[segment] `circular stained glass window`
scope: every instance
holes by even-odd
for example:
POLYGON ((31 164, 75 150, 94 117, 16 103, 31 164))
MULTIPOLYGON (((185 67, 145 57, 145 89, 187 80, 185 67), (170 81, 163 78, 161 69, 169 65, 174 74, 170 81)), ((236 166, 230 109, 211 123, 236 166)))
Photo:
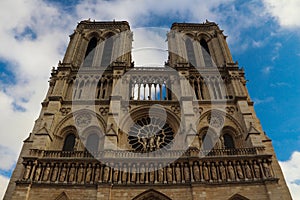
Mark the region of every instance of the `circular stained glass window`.
POLYGON ((174 133, 171 127, 166 123, 159 118, 157 117, 147 117, 137 120, 135 124, 130 128, 128 137, 129 143, 136 152, 150 152, 155 151, 164 147, 169 148, 171 143, 174 138, 174 133))

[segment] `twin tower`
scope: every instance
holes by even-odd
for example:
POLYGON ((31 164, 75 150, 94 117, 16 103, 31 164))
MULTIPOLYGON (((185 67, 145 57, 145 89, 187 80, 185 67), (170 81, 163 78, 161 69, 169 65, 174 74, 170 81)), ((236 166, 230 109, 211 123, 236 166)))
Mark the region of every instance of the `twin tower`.
POLYGON ((57 200, 96 199, 115 200, 119 199, 142 200, 173 200, 220 199, 224 200, 273 199, 291 199, 289 192, 269 138, 265 135, 253 107, 253 103, 248 94, 243 70, 233 61, 222 30, 213 22, 197 23, 174 23, 167 34, 168 50, 168 58, 162 67, 135 66, 131 55, 133 36, 127 21, 99 22, 86 20, 80 22, 72 35, 63 60, 52 71, 49 83, 49 88, 39 116, 30 135, 24 142, 22 150, 9 184, 4 199, 33 199, 57 200))

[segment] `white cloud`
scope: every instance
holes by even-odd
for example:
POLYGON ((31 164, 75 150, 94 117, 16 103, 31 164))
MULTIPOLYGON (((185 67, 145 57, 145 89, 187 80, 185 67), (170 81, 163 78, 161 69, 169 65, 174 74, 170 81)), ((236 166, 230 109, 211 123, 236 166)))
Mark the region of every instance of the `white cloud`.
POLYGON ((263 74, 267 75, 270 74, 271 70, 272 72, 273 67, 271 66, 267 66, 263 68, 261 69, 263 70, 261 70, 263 74))
POLYGON ((9 179, 8 178, 1 175, 0 176, 0 199, 3 199, 7 186, 9 182, 9 179))
POLYGON ((293 198, 294 199, 300 199, 300 156, 300 152, 295 151, 292 155, 290 159, 291 160, 284 161, 280 161, 279 164, 280 164, 285 177, 287 183, 293 198))
POLYGON ((255 106, 256 105, 267 103, 274 101, 274 97, 267 97, 263 99, 253 98, 253 101, 255 102, 255 106))
POLYGON ((299 22, 300 15, 300 11, 299 13, 300 7, 300 1, 298 0, 278 1, 280 0, 264 0, 265 7, 267 12, 268 12, 278 21, 281 26, 289 28, 299 27, 300 25, 300 20, 299 22))

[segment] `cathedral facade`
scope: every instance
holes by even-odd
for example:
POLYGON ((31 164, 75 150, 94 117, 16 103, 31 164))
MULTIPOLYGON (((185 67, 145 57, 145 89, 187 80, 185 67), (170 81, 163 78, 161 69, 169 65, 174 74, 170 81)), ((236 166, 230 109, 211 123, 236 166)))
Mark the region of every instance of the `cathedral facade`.
POLYGON ((39 116, 30 135, 25 141, 5 195, 4 199, 22 199, 69 200, 84 199, 165 200, 173 200, 220 199, 224 200, 273 199, 292 199, 274 152, 271 141, 265 134, 257 117, 246 87, 244 72, 232 58, 225 36, 217 24, 207 21, 201 24, 185 23, 174 23, 167 34, 168 48, 168 58, 162 67, 135 66, 131 56, 133 36, 127 21, 100 22, 86 20, 80 22, 72 35, 64 57, 52 71, 49 83, 49 88, 39 116))

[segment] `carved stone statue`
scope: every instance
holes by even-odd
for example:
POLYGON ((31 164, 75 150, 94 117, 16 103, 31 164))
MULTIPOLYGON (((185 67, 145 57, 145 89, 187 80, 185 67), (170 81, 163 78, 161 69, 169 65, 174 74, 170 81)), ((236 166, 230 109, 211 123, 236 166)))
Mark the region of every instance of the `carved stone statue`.
POLYGON ((270 169, 268 163, 264 162, 263 165, 264 170, 265 174, 265 177, 268 178, 272 177, 270 169))
POLYGON ((243 171, 239 162, 238 162, 236 166, 237 174, 239 179, 243 179, 244 177, 243 171))
POLYGON ((213 180, 217 180, 218 179, 217 174, 217 170, 214 163, 212 163, 211 166, 211 172, 212 178, 213 180))
POLYGON ((195 162, 193 166, 193 173, 195 181, 200 181, 200 172, 198 164, 195 162))
POLYGON ((115 165, 113 171, 114 169, 113 174, 113 182, 117 183, 118 181, 119 169, 119 165, 117 164, 115 165))
POLYGON ((86 174, 86 182, 88 183, 92 181, 91 179, 92 177, 92 168, 91 164, 89 164, 87 165, 86 174))
POLYGON ((75 170, 74 163, 72 163, 70 168, 68 180, 69 182, 73 182, 75 177, 75 170))
POLYGON ((110 168, 106 165, 105 164, 103 175, 103 182, 108 182, 109 178, 109 176, 110 168))
POLYGON ((164 170, 161 163, 160 163, 158 167, 158 180, 161 184, 164 180, 164 170))
POLYGON ((57 180, 58 173, 58 169, 59 170, 57 165, 59 164, 56 164, 53 170, 51 178, 51 181, 54 182, 57 180))
POLYGON ((83 183, 84 179, 84 169, 83 164, 80 164, 78 171, 77 182, 79 183, 83 183))
POLYGON ((204 163, 203 166, 203 176, 205 181, 209 181, 210 180, 208 168, 206 163, 204 163))
POLYGON ((229 178, 230 180, 234 180, 235 178, 235 174, 234 169, 231 162, 229 160, 228 167, 228 172, 229 178))
POLYGON ((253 165, 255 177, 257 178, 261 178, 261 173, 260 168, 256 161, 254 161, 253 165))
POLYGON ((223 162, 220 162, 220 166, 219 166, 221 178, 221 180, 226 180, 226 170, 224 165, 223 162))
POLYGON ((175 169, 175 175, 177 183, 180 183, 181 181, 181 169, 179 163, 177 163, 175 169))
POLYGON ((123 167, 122 176, 122 183, 126 183, 127 181, 127 179, 128 171, 126 163, 123 167))
POLYGON ((36 170, 35 174, 34 181, 39 181, 40 176, 41 172, 41 164, 38 164, 36 170))
POLYGON ((246 160, 245 167, 245 171, 246 177, 247 179, 251 179, 252 177, 251 169, 247 161, 246 160))
POLYGON ((152 184, 153 183, 155 179, 155 175, 154 172, 155 174, 154 168, 152 162, 149 167, 149 180, 152 184))
POLYGON ((184 165, 184 174, 185 180, 186 182, 190 182, 190 172, 189 167, 186 162, 184 165))
POLYGON ((173 171, 171 166, 168 166, 167 169, 167 180, 170 184, 173 180, 173 172, 171 171, 173 171))
POLYGON ((32 165, 28 164, 25 169, 24 175, 23 178, 24 180, 28 180, 30 177, 31 170, 31 166, 32 165))
POLYGON ((63 164, 61 171, 61 173, 59 179, 60 182, 63 182, 65 179, 67 171, 67 167, 66 164, 63 164))
POLYGON ((141 164, 140 171, 140 178, 139 176, 140 180, 140 183, 144 183, 145 179, 145 168, 144 164, 141 164))
POLYGON ((136 166, 137 165, 133 164, 131 170, 131 182, 135 183, 136 181, 136 166))
POLYGON ((95 178, 94 179, 95 183, 99 182, 100 180, 100 176, 99 178, 100 174, 100 167, 101 166, 97 165, 95 167, 95 173, 94 174, 95 178))
POLYGON ((44 181, 48 181, 51 168, 50 167, 49 162, 48 164, 47 162, 46 167, 44 171, 42 180, 44 181))

